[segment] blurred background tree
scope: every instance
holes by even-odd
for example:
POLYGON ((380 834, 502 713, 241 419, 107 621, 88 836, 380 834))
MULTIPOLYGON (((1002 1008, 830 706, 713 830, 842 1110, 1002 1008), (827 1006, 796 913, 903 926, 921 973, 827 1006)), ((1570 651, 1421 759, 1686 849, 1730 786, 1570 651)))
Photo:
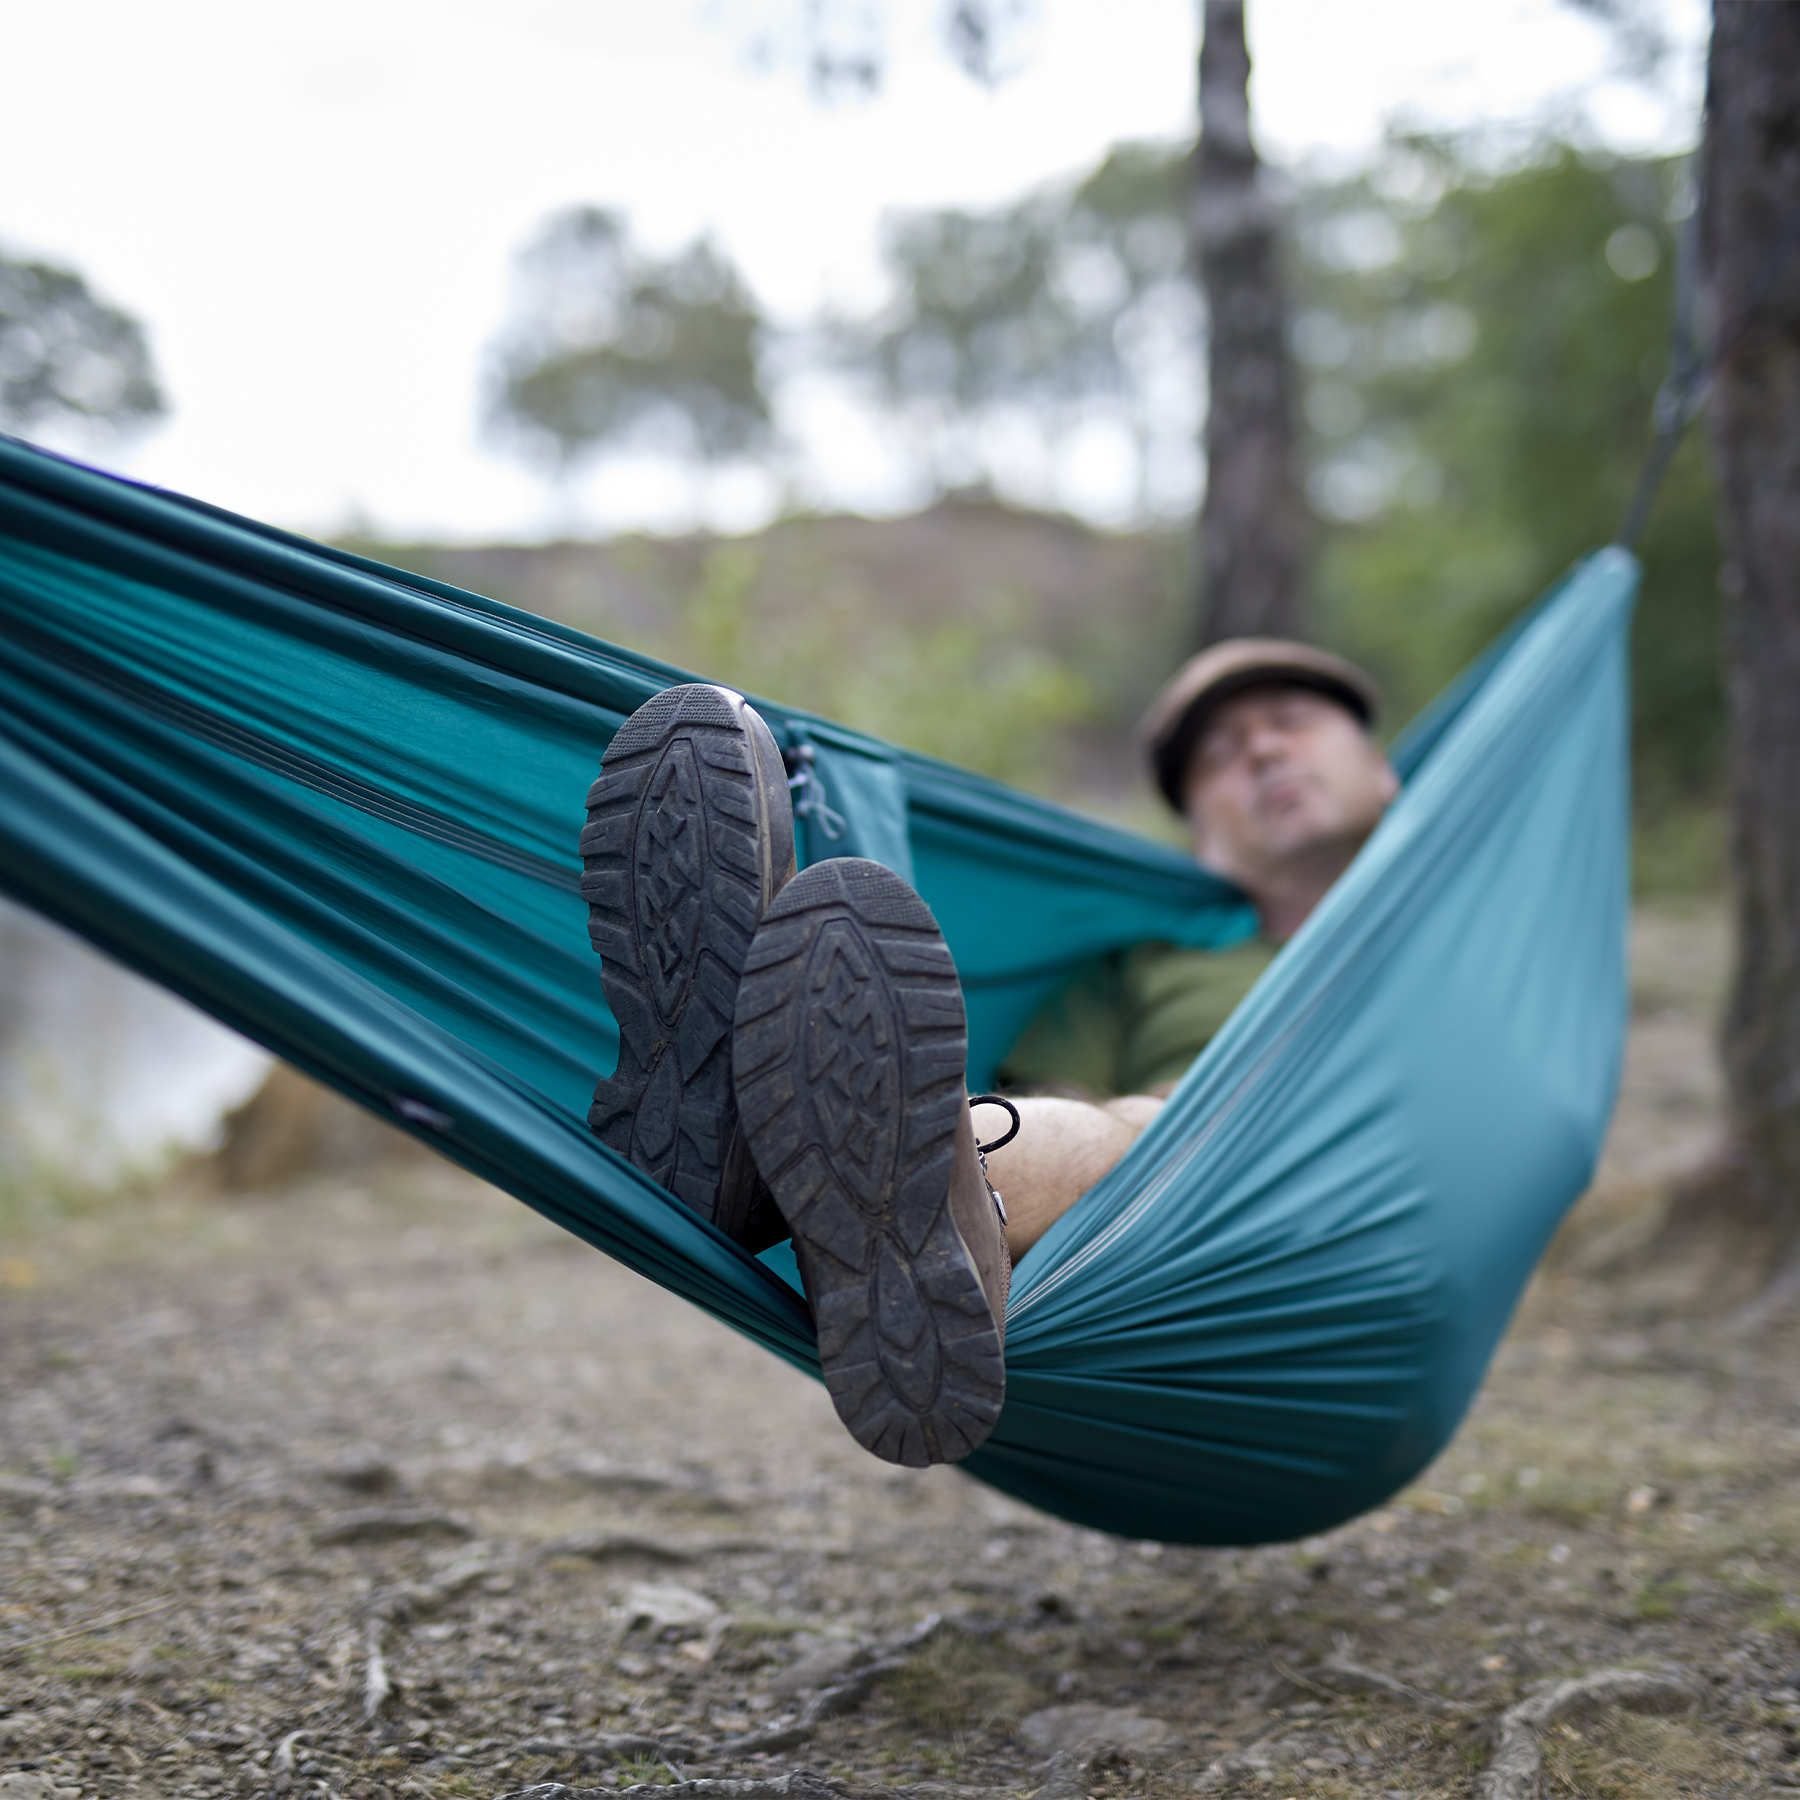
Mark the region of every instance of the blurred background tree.
POLYGON ((831 319, 821 335, 832 359, 879 406, 912 431, 937 492, 992 485, 1001 469, 1017 466, 1021 441, 1034 446, 1041 467, 1036 491, 1053 497, 1075 436, 1098 425, 1130 447, 1138 517, 1149 521, 1170 504, 1157 490, 1156 468, 1173 444, 1191 439, 1199 420, 1198 308, 1186 264, 1178 161, 1161 145, 1124 144, 1084 177, 1045 188, 990 212, 936 211, 894 214, 881 245, 887 295, 874 312, 831 319))
MULTIPOLYGON (((844 716, 848 697, 907 689, 906 705, 855 721, 943 755, 966 755, 971 717, 1004 718, 992 770, 1089 803, 1116 807, 1134 785, 1129 724, 1195 631, 1185 532, 1202 395, 1201 305, 1188 256, 1189 144, 1117 144, 1093 168, 992 208, 897 215, 883 240, 884 293, 864 313, 820 319, 765 359, 774 331, 743 324, 734 369, 758 381, 741 426, 764 445, 793 373, 846 378, 918 461, 926 492, 959 493, 958 505, 912 521, 788 521, 763 536, 737 589, 748 614, 784 640, 778 658, 755 629, 732 635, 744 661, 722 660, 715 575, 704 553, 637 545, 633 566, 540 578, 516 559, 503 572, 423 550, 438 574, 502 591, 738 683, 844 716), (1098 432, 1131 460, 1141 554, 1108 560, 1063 522, 975 496, 973 487, 1054 500, 1059 458, 1098 432), (859 678, 913 667, 890 638, 972 633, 966 665, 944 643, 918 663, 919 682, 859 678), (1009 657, 1030 651, 1079 672, 1054 692, 1024 671, 994 706, 1009 657), (1019 435, 1041 446, 1037 478, 1020 486, 1019 435)), ((1621 157, 1541 134, 1508 145, 1397 133, 1357 168, 1295 174, 1286 197, 1299 444, 1313 517, 1316 633, 1375 668, 1398 721, 1424 703, 1565 567, 1617 530, 1647 444, 1651 398, 1667 365, 1677 228, 1691 202, 1677 161, 1621 157)), ((1722 875, 1723 700, 1715 580, 1717 544, 1705 447, 1696 437, 1679 453, 1651 519, 1636 667, 1639 876, 1657 889, 1706 887, 1722 875)), ((554 280, 525 284, 510 365, 537 416, 509 418, 553 462, 631 434, 645 410, 706 387, 708 334, 646 328, 648 350, 613 338, 637 258, 617 219, 566 214, 538 240, 554 280)))
MULTIPOLYGON (((1434 136, 1401 130, 1346 162, 1273 171, 1255 161, 1244 0, 1193 0, 1203 20, 1200 135, 1113 146, 1088 168, 1002 202, 894 215, 882 236, 879 296, 859 310, 778 323, 724 253, 704 240, 673 250, 618 212, 584 205, 554 213, 523 242, 510 312, 488 347, 481 401, 490 436, 572 494, 578 471, 647 459, 706 490, 796 441, 818 446, 809 501, 832 508, 837 425, 910 457, 928 508, 912 517, 867 519, 793 509, 747 537, 626 535, 603 543, 359 546, 1058 796, 1148 824, 1129 729, 1145 698, 1201 631, 1195 581, 1208 555, 1237 554, 1217 517, 1198 533, 1204 431, 1212 432, 1210 506, 1226 494, 1225 458, 1256 440, 1255 405, 1286 410, 1293 445, 1255 472, 1298 466, 1297 498, 1243 502, 1246 517, 1272 516, 1296 570, 1233 629, 1305 628, 1373 666, 1404 720, 1569 563, 1616 530, 1645 446, 1651 400, 1666 365, 1676 229, 1691 204, 1677 163, 1596 149, 1591 104, 1547 73, 1529 116, 1434 136), (1247 243, 1256 264, 1241 308, 1202 291, 1247 243), (1253 389, 1250 415, 1234 414, 1220 361, 1253 389)), ((1722 882, 1726 736, 1708 444, 1697 436, 1682 449, 1648 527, 1636 671, 1637 852, 1641 887, 1711 892, 1722 882)), ((162 403, 141 331, 69 270, 0 258, 0 421, 22 430, 152 418, 162 403)), ((785 13, 814 89, 840 98, 881 84, 895 0, 790 0, 785 13)), ((1048 0, 930 0, 945 53, 979 82, 1028 67, 1048 0)), ((1566 0, 1607 23, 1625 77, 1656 82, 1669 48, 1638 0, 1566 0)), ((716 15, 738 30, 781 13, 782 0, 733 0, 716 15)))
POLYGON ((117 433, 150 423, 163 414, 165 403, 141 324, 127 312, 97 295, 75 269, 0 251, 0 428, 22 434, 73 427, 84 433, 117 433))
POLYGON ((1071 266, 1068 280, 1095 316, 1087 329, 1113 354, 1115 377, 1105 395, 1121 410, 1118 422, 1133 443, 1135 515, 1141 523, 1191 509, 1192 491, 1185 479, 1199 437, 1205 394, 1203 308, 1193 277, 1188 228, 1181 206, 1188 162, 1155 143, 1118 143, 1071 191, 1059 238, 1071 266), (1173 463, 1177 481, 1167 486, 1158 479, 1158 466, 1173 463))
POLYGON ((1791 1300, 1800 1288, 1800 777, 1800 129, 1800 9, 1715 0, 1703 156, 1703 237, 1714 367, 1709 419, 1720 475, 1732 735, 1732 860, 1736 897, 1736 966, 1722 1034, 1730 1133, 1726 1156, 1679 1200, 1669 1226, 1674 1237, 1729 1219, 1747 1230, 1763 1266, 1790 1267, 1768 1298, 1791 1300))
POLYGON ((828 330, 839 366, 862 379, 879 404, 909 430, 939 492, 980 485, 990 466, 983 438, 1005 433, 1010 423, 1037 419, 1037 441, 1053 459, 1057 433, 1043 429, 1107 378, 1107 345, 1086 328, 1092 321, 1062 283, 1058 231, 1062 210, 1049 196, 1037 196, 988 214, 952 210, 894 215, 885 226, 882 250, 891 296, 882 311, 862 319, 840 318, 828 330))
MULTIPOLYGON (((882 89, 889 63, 893 0, 800 0, 797 5, 778 0, 736 0, 717 15, 741 40, 753 68, 798 67, 815 99, 827 103, 871 97, 882 89)), ((994 87, 1029 60, 1031 36, 1037 24, 1043 0, 934 0, 936 38, 953 63, 973 80, 994 87)))
POLYGON ((495 438, 562 479, 587 459, 634 449, 692 463, 703 472, 764 450, 771 441, 771 416, 761 368, 763 324, 753 296, 727 257, 706 239, 660 259, 633 242, 623 215, 598 207, 577 207, 550 217, 518 257, 514 312, 492 349, 487 419, 495 438))
MULTIPOLYGON (((1185 241, 1206 321, 1205 446, 1205 485, 1194 557, 1192 639, 1202 642, 1229 635, 1304 635, 1306 571, 1311 528, 1300 464, 1279 208, 1260 159, 1252 129, 1244 0, 1200 0, 1201 38, 1197 69, 1198 139, 1183 182, 1185 241)), ((1076 327, 1063 292, 1045 278, 1056 257, 1023 209, 1014 209, 996 235, 962 214, 938 214, 936 234, 889 243, 889 262, 913 277, 917 310, 892 313, 866 345, 888 382, 910 379, 992 415, 995 383, 1034 387, 1066 406, 1106 392, 1120 374, 1118 347, 1076 327), (1016 288, 1027 293, 1032 319, 1012 305, 1013 327, 999 339, 974 315, 1016 288), (960 250, 972 266, 972 280, 958 282, 953 264, 960 250), (992 366, 981 353, 995 347, 1016 354, 992 366), (952 279, 921 284, 919 263, 952 279)), ((877 90, 886 69, 886 11, 863 0, 811 0, 798 20, 798 52, 815 92, 827 97, 877 90)), ((1038 0, 948 0, 939 25, 947 53, 970 77, 992 85, 1019 63, 1039 9, 1038 0)), ((1090 196, 1102 206, 1126 200, 1133 190, 1117 178, 1090 196)), ((952 425, 936 433, 967 455, 963 435, 952 425)), ((765 60, 777 54, 766 31, 758 50, 765 60)), ((961 407, 950 419, 972 422, 961 407)))
POLYGON ((1199 131, 1188 197, 1191 248, 1204 301, 1207 326, 1206 478, 1195 557, 1195 605, 1200 643, 1236 636, 1307 637, 1307 561, 1313 530, 1301 470, 1281 209, 1257 150, 1249 96, 1251 67, 1243 0, 1203 0, 1198 73, 1199 131))
MULTIPOLYGON (((1421 704, 1568 564, 1617 532, 1648 445, 1651 397, 1668 365, 1678 220, 1691 202, 1679 163, 1624 159, 1551 142, 1511 165, 1486 166, 1450 140, 1400 139, 1365 173, 1301 189, 1296 198, 1301 347, 1314 493, 1322 519, 1321 601, 1327 633, 1378 668, 1404 713, 1421 704)), ((1720 791, 1725 740, 1716 581, 1717 536, 1703 444, 1685 444, 1660 493, 1643 548, 1645 579, 1634 652, 1637 773, 1644 854, 1657 878, 1717 873, 1717 832, 1705 823, 1720 791)))
MULTIPOLYGON (((1301 444, 1317 528, 1318 632, 1378 671, 1398 719, 1419 708, 1565 568, 1617 531, 1647 446, 1651 400, 1668 362, 1677 230, 1692 201, 1678 160, 1623 158, 1551 139, 1504 160, 1452 139, 1398 136, 1358 172, 1297 180, 1290 201, 1301 444)), ((890 237, 889 300, 871 319, 837 328, 839 354, 861 358, 869 389, 901 418, 924 397, 945 431, 964 430, 960 480, 994 473, 970 418, 1039 416, 1054 402, 1135 439, 1144 465, 1168 450, 1169 388, 1189 392, 1196 297, 1183 266, 1185 145, 1119 145, 1094 171, 986 215, 923 215, 890 237), (956 332, 931 323, 917 294, 957 291, 956 332), (991 241, 1014 247, 1009 258, 959 257, 961 245, 991 241), (944 375, 964 362, 978 365, 961 389, 944 375), (1080 344, 1064 371, 1037 362, 1080 344)), ((1636 661, 1641 872, 1656 886, 1694 886, 1718 876, 1724 729, 1712 492, 1704 445, 1695 439, 1678 453, 1650 521, 1636 661)), ((1099 666, 1117 679, 1097 702, 1119 731, 1186 641, 1183 605, 1168 592, 1126 601, 1139 651, 1099 666)))

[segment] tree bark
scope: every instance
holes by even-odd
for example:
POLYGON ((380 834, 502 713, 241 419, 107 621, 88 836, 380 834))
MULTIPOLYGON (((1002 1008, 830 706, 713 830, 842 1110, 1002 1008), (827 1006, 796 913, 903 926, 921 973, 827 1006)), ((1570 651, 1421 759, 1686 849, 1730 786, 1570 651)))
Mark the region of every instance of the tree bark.
POLYGON ((1706 299, 1719 359, 1711 401, 1711 429, 1719 479, 1729 707, 1732 737, 1732 845, 1737 937, 1735 976, 1721 1035, 1736 1179, 1730 1194, 1714 1183, 1711 1196, 1758 1230, 1775 1257, 1800 1244, 1800 6, 1756 0, 1715 0, 1702 171, 1702 250, 1706 299))
POLYGON ((1197 552, 1199 643, 1237 635, 1301 636, 1308 515, 1298 475, 1287 301, 1277 234, 1277 209, 1252 138, 1244 0, 1203 0, 1199 76, 1200 129, 1190 194, 1190 237, 1209 322, 1209 397, 1205 437, 1207 477, 1197 552))

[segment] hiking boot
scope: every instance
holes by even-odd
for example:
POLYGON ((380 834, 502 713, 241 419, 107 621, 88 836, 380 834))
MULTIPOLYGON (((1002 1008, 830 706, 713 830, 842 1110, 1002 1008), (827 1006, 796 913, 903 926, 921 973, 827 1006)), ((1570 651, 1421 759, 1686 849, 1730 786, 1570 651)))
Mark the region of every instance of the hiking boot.
POLYGON ((758 922, 795 867, 793 819, 782 756, 766 724, 741 696, 721 687, 693 684, 667 688, 632 713, 611 742, 589 794, 580 845, 591 942, 602 958, 602 986, 620 1032, 617 1070, 598 1084, 587 1122, 602 1141, 746 1248, 758 1251, 787 1234, 743 1138, 734 1101, 729 1040, 740 978, 758 922))
POLYGON ((887 1461, 916 1466, 963 1459, 985 1440, 999 1416, 1004 1395, 1003 1318, 1011 1272, 1002 1219, 977 1151, 965 1082, 967 1035, 963 997, 950 953, 926 904, 904 880, 874 861, 840 857, 798 874, 772 903, 753 941, 738 997, 733 1053, 740 1118, 759 1167, 793 1233, 801 1275, 816 1321, 825 1382, 841 1419, 860 1444, 887 1461))

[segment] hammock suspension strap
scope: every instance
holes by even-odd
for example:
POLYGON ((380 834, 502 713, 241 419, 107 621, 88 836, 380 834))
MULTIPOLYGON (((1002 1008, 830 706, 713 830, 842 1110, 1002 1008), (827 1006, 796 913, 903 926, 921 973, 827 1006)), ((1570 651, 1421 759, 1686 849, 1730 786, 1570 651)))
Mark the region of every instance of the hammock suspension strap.
POLYGON ((1677 236, 1675 296, 1669 369, 1653 403, 1653 438, 1616 541, 1627 549, 1635 548, 1663 479, 1687 427, 1705 406, 1716 372, 1764 320, 1764 311, 1786 266, 1800 249, 1800 221, 1789 220, 1789 228, 1769 243, 1741 314, 1708 345, 1700 323, 1701 295, 1700 261, 1703 208, 1698 200, 1682 222, 1677 236))

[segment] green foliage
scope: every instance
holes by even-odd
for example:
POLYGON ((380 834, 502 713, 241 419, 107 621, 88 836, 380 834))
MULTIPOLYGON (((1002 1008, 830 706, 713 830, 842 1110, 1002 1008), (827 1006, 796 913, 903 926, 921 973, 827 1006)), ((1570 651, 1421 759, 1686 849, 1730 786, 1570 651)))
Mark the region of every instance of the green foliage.
POLYGON ((891 292, 882 308, 866 318, 835 320, 827 337, 840 366, 863 378, 884 405, 920 433, 940 489, 986 481, 994 472, 988 440, 1011 427, 1014 457, 1024 430, 1054 457, 1056 438, 1069 428, 1100 421, 1122 430, 1136 448, 1142 498, 1156 446, 1171 432, 1191 439, 1197 414, 1196 299, 1187 275, 1179 176, 1164 145, 1124 143, 1081 181, 1052 184, 992 212, 932 211, 896 215, 887 223, 882 250, 891 292))
MULTIPOLYGON (((69 1221, 97 1217, 138 1204, 167 1178, 172 1158, 161 1152, 107 1176, 93 1176, 71 1166, 66 1158, 12 1143, 0 1159, 0 1241, 22 1246, 41 1233, 54 1230, 69 1221)), ((4 1270, 0 1270, 0 1287, 5 1285, 4 1270)))
POLYGON ((993 1645, 951 1638, 932 1643, 913 1656, 883 1684, 881 1695, 885 1708, 916 1733, 940 1741, 955 1734, 1015 1729, 1019 1720, 1042 1700, 1033 1673, 1022 1670, 1004 1655, 996 1656, 993 1645))
POLYGON ((1682 1577, 1664 1572, 1641 1582, 1632 1596, 1630 1606, 1633 1616, 1644 1623, 1661 1622, 1681 1616, 1691 1585, 1682 1577))
POLYGON ((885 407, 905 419, 922 438, 939 488, 975 483, 986 472, 978 436, 982 425, 1010 409, 1060 400, 1081 386, 1087 358, 1078 320, 1054 282, 1055 218, 1041 203, 1034 200, 987 214, 948 211, 903 215, 887 222, 882 250, 893 288, 887 308, 870 319, 836 321, 830 328, 831 345, 842 366, 867 374, 885 407))
MULTIPOLYGON (((1327 636, 1378 672, 1398 721, 1416 710, 1574 561, 1617 531, 1649 445, 1653 396, 1668 366, 1681 169, 1674 161, 1621 159, 1550 142, 1525 161, 1496 167, 1452 140, 1396 139, 1354 176, 1300 182, 1290 214, 1296 330, 1315 501, 1322 516, 1315 611, 1327 636)), ((1185 145, 1120 145, 1090 174, 986 215, 929 214, 898 222, 887 243, 895 295, 882 317, 840 337, 891 406, 925 416, 954 451, 959 476, 982 472, 979 426, 1012 413, 1110 415, 1134 436, 1146 467, 1166 446, 1171 393, 1198 389, 1196 305, 1186 276, 1185 145)), ((1711 886, 1722 864, 1715 821, 1724 752, 1717 543, 1703 435, 1696 430, 1672 463, 1640 550, 1646 572, 1634 654, 1641 874, 1656 887, 1711 886)), ((1145 688, 1135 664, 1123 684, 1102 670, 1097 697, 1116 719, 1145 688)), ((1119 636, 1155 649, 1166 621, 1144 619, 1119 636)))
POLYGON ((770 438, 770 415, 759 366, 763 325, 752 296, 725 255, 704 239, 663 260, 634 246, 621 216, 598 208, 577 208, 550 218, 519 258, 520 289, 515 315, 496 344, 488 423, 500 439, 561 473, 596 453, 633 448, 715 462, 754 452, 770 438))
POLYGON ((740 542, 711 550, 694 585, 673 611, 673 628, 644 648, 679 666, 701 670, 740 689, 808 708, 895 742, 1042 792, 1054 791, 1064 771, 1063 752, 1070 728, 1093 715, 1095 694, 1084 676, 1015 628, 1022 607, 1019 598, 997 593, 979 616, 921 623, 906 612, 847 586, 821 582, 803 632, 771 630, 757 618, 752 598, 759 571, 759 552, 740 542))
POLYGON ((1633 889, 1641 894, 1696 895, 1720 891, 1726 881, 1728 820, 1722 804, 1659 802, 1641 797, 1633 843, 1633 889))
MULTIPOLYGON (((1552 142, 1507 165, 1453 141, 1411 138, 1388 143, 1359 173, 1298 182, 1290 210, 1296 337, 1315 499, 1322 517, 1315 612, 1326 636, 1377 671, 1398 721, 1421 705, 1572 562, 1617 530, 1648 446, 1653 395, 1667 367, 1681 173, 1674 162, 1621 159, 1552 142)), ((990 212, 935 212, 894 220, 885 245, 892 292, 880 313, 832 327, 835 352, 897 418, 922 432, 941 483, 992 478, 991 449, 1027 431, 1050 460, 1067 431, 1102 420, 1136 445, 1145 513, 1153 467, 1190 454, 1198 415, 1200 317, 1187 266, 1186 145, 1120 144, 1093 170, 990 212)), ((1089 800, 1119 787, 1118 740, 1184 638, 1182 538, 1158 539, 1163 574, 1117 587, 1051 636, 1036 590, 1054 585, 1044 571, 993 579, 953 618, 930 606, 917 560, 858 578, 833 561, 822 522, 817 566, 795 569, 743 546, 716 549, 664 588, 682 597, 656 612, 657 651, 675 661, 1043 790, 1085 775, 1089 800), (758 612, 772 583, 806 598, 776 621, 758 612), (1096 719, 1113 734, 1097 757, 1077 729, 1096 719)), ((640 256, 613 215, 585 211, 553 221, 524 260, 527 301, 503 347, 500 415, 521 442, 558 464, 599 449, 651 442, 705 456, 731 455, 764 441, 754 310, 731 272, 702 248, 664 265, 640 256)), ((1703 435, 1696 430, 1673 462, 1641 549, 1646 574, 1634 655, 1640 883, 1664 891, 1714 886, 1724 859, 1717 809, 1724 753, 1717 548, 1703 435)))
POLYGON ((627 1788, 642 1786, 660 1786, 673 1784, 677 1779, 666 1760, 652 1755, 640 1755, 623 1759, 618 1766, 618 1778, 621 1785, 627 1788))
MULTIPOLYGON (((1320 581, 1326 616, 1339 639, 1381 672, 1404 713, 1420 702, 1566 567, 1617 530, 1649 444, 1651 399, 1668 364, 1679 169, 1670 162, 1621 161, 1555 145, 1526 165, 1496 172, 1468 168, 1451 144, 1409 140, 1357 179, 1307 190, 1300 207, 1300 345, 1307 376, 1316 494, 1328 522, 1320 581)), ((1716 539, 1704 450, 1697 433, 1674 460, 1642 547, 1646 578, 1636 639, 1637 773, 1647 810, 1660 813, 1713 798, 1723 757, 1716 539)))
POLYGON ((21 432, 72 424, 118 431, 149 423, 166 409, 141 326, 132 316, 96 295, 78 272, 49 263, 15 258, 0 251, 0 428, 21 432))
POLYGON ((1784 1600, 1772 1605, 1757 1615, 1753 1622, 1755 1629, 1775 1635, 1784 1635, 1800 1641, 1800 1600, 1784 1600))

